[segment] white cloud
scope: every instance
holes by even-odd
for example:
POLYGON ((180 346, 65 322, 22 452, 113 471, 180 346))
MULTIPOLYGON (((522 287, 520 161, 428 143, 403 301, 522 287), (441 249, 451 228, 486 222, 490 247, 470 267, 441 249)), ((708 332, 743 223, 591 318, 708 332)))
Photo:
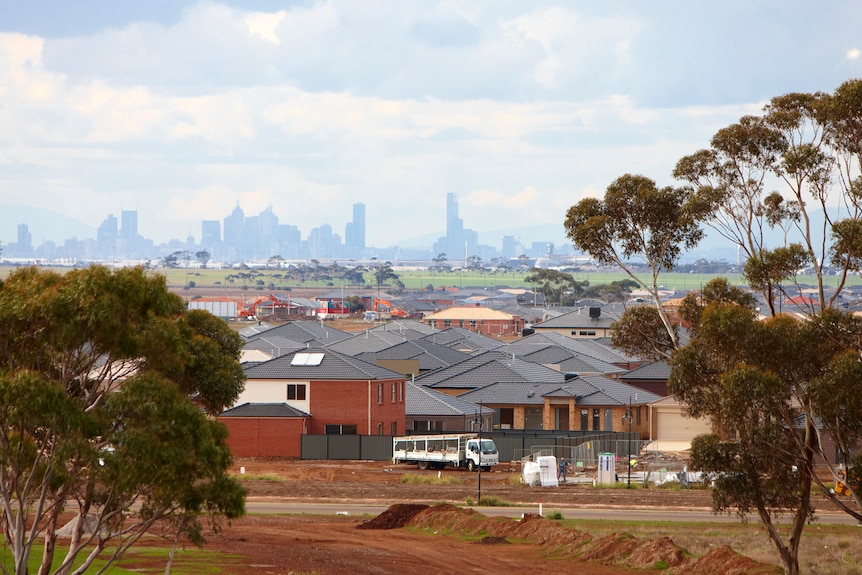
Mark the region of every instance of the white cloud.
POLYGON ((279 37, 277 29, 285 18, 285 11, 273 13, 251 13, 245 17, 245 22, 251 36, 257 36, 266 41, 276 45, 281 44, 281 38, 279 37))
MULTIPOLYGON (((845 80, 842 70, 829 70, 807 46, 781 45, 798 74, 764 74, 758 37, 741 33, 733 47, 720 42, 723 21, 738 22, 736 8, 698 7, 683 11, 631 2, 615 6, 534 2, 463 3, 456 0, 370 4, 338 0, 310 2, 271 12, 249 11, 238 1, 189 3, 175 21, 130 21, 89 35, 0 33, 0 193, 60 209, 93 225, 122 206, 141 211, 141 229, 159 241, 198 232, 200 219, 223 219, 239 201, 248 215, 271 206, 284 223, 298 224, 304 233, 325 222, 340 234, 354 201, 367 203, 368 243, 382 246, 445 228, 445 192, 459 193, 465 227, 516 228, 528 217, 556 230, 566 208, 587 195, 601 196, 608 183, 625 172, 643 173, 667 185, 675 159, 707 145, 714 132, 748 113, 759 113, 765 99, 789 91, 829 91, 845 80), (695 33, 709 16, 717 31, 695 33)), ((827 54, 844 53, 849 61, 859 61, 859 49, 847 51, 837 30, 812 39, 827 54)), ((788 11, 777 16, 784 29, 830 29, 809 21, 829 14, 801 15, 788 11)), ((836 23, 844 32, 856 32, 849 16, 836 23)))

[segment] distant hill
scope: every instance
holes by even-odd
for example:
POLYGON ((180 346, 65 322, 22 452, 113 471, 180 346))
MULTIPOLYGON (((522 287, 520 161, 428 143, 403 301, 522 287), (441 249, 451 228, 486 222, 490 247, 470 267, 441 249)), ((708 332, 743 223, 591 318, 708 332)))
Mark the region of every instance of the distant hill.
POLYGON ((33 247, 39 247, 43 242, 51 241, 61 245, 68 239, 74 237, 80 240, 95 239, 96 235, 96 229, 78 220, 50 210, 17 204, 5 203, 0 203, 0 241, 5 245, 18 242, 18 226, 26 223, 30 230, 30 234, 33 238, 33 247))
POLYGON ((52 241, 60 245, 68 239, 74 237, 80 240, 89 239, 95 239, 96 229, 78 220, 50 210, 11 203, 0 203, 0 241, 4 245, 17 242, 18 230, 18 225, 27 223, 32 239, 33 248, 37 247, 46 241, 52 241))

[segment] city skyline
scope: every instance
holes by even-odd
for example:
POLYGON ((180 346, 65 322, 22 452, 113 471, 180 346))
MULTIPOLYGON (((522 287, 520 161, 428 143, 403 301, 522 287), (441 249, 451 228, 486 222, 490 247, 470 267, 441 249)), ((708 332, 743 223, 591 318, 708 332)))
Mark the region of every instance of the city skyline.
MULTIPOLYGON (((462 4, 445 1, 360 4, 343 0, 223 0, 219 1, 161 0, 145 3, 39 1, 8 3, 0 21, 0 204, 51 209, 95 230, 108 212, 137 211, 140 234, 159 243, 200 233, 200 222, 220 220, 238 199, 246 213, 259 214, 269 206, 304 234, 327 223, 341 235, 357 201, 366 204, 366 245, 384 248, 441 232, 447 194, 457 194, 461 219, 480 236, 489 229, 526 241, 561 238, 565 210, 587 196, 598 196, 623 173, 642 173, 662 186, 673 184, 670 173, 677 159, 707 146, 713 134, 747 114, 758 114, 770 98, 791 92, 832 91, 846 79, 862 76, 858 23, 862 18, 862 3, 833 0, 814 5, 802 0, 710 3, 621 1, 610 4, 499 1, 462 4), (525 239, 536 225, 551 231, 551 237, 525 239)), ((28 224, 34 241, 62 240, 41 218, 28 224)), ((18 241, 14 227, 0 238, 4 244, 18 241)))
MULTIPOLYGON (((159 244, 139 233, 139 215, 137 210, 121 210, 119 219, 113 212, 107 215, 92 235, 83 237, 66 237, 63 242, 45 241, 36 243, 26 221, 16 225, 16 241, 0 245, 3 258, 9 260, 59 260, 104 261, 125 260, 130 261, 157 260, 173 253, 206 251, 214 261, 233 263, 247 261, 259 261, 278 256, 288 260, 357 260, 380 258, 393 260, 412 259, 430 260, 444 253, 453 261, 466 261, 473 256, 488 261, 497 258, 513 259, 519 255, 546 256, 554 254, 554 241, 534 242, 530 245, 522 245, 515 236, 503 236, 499 246, 478 243, 478 233, 465 227, 459 212, 457 196, 451 193, 446 198, 445 234, 429 245, 406 248, 396 246, 378 247, 365 245, 366 219, 365 205, 359 201, 352 206, 353 219, 345 225, 343 236, 326 223, 309 231, 304 237, 297 225, 283 222, 270 206, 255 215, 247 215, 238 200, 232 211, 219 220, 204 220, 200 222, 200 234, 178 238, 159 244)), ((564 247, 562 253, 573 253, 564 247)))

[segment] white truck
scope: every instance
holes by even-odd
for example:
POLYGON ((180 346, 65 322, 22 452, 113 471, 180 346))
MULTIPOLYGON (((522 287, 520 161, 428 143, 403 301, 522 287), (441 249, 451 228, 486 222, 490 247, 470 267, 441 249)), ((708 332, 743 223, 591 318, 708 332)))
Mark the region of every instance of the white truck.
POLYGON ((419 469, 427 469, 432 468, 441 469, 448 466, 462 467, 472 471, 480 467, 486 471, 499 463, 499 456, 495 443, 489 438, 481 438, 475 434, 443 434, 439 435, 418 435, 397 437, 393 437, 393 463, 405 463, 416 464, 419 469))

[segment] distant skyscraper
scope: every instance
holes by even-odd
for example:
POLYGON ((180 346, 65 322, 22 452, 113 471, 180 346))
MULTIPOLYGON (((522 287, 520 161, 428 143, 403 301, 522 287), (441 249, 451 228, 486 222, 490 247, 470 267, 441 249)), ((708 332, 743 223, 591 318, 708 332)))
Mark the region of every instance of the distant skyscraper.
POLYGON ((113 214, 109 214, 104 221, 100 225, 97 230, 97 246, 99 257, 106 259, 113 259, 119 236, 119 231, 118 222, 116 218, 113 214))
POLYGON ((27 224, 19 224, 17 228, 17 248, 19 255, 28 256, 32 255, 33 250, 32 243, 32 237, 27 224))
POLYGON ((121 213, 121 220, 120 237, 126 242, 130 244, 135 243, 138 237, 138 215, 136 210, 123 210, 121 213))
POLYGON ((359 252, 365 248, 365 232, 366 228, 365 217, 365 204, 356 202, 353 206, 353 220, 346 225, 345 230, 345 245, 354 257, 359 255, 359 252))
POLYGON ((475 231, 464 228, 463 221, 460 217, 457 196, 453 193, 447 193, 446 204, 446 237, 439 240, 435 245, 434 251, 446 254, 448 260, 455 262, 460 261, 466 263, 467 258, 472 255, 478 255, 478 235, 475 231))
POLYGON ((226 253, 225 256, 231 260, 241 259, 242 240, 245 221, 244 213, 238 203, 230 215, 224 218, 224 229, 223 242, 226 253))
POLYGON ((201 246, 209 250, 211 254, 221 246, 221 223, 217 220, 203 220, 201 223, 201 246))
POLYGON ((138 255, 139 242, 138 225, 138 214, 136 210, 123 210, 121 213, 121 221, 120 236, 122 246, 121 253, 127 257, 132 258, 138 255))

